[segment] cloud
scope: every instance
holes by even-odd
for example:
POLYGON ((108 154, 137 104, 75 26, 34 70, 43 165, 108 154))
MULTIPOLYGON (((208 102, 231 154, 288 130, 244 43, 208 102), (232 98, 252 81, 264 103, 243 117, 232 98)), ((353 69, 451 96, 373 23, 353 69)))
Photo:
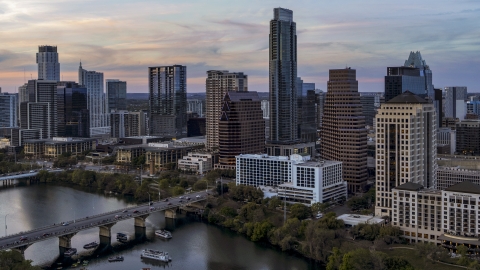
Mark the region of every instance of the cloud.
MULTIPOLYGON (((259 1, 228 2, 217 0, 185 0, 173 2, 150 0, 129 1, 57 0, 44 0, 0 1, 0 19, 2 43, 0 54, 0 86, 11 88, 23 84, 23 69, 29 74, 36 75, 35 56, 38 44, 58 45, 63 79, 77 80, 76 74, 80 58, 86 69, 104 72, 106 78, 119 78, 128 82, 129 92, 147 92, 147 66, 179 64, 188 66, 188 91, 204 91, 206 71, 212 69, 226 69, 232 71, 242 71, 249 75, 249 88, 267 91, 268 83, 268 46, 269 22, 273 16, 272 10, 279 2, 271 0, 259 1)), ((294 19, 297 24, 298 52, 298 74, 310 82, 315 82, 324 89, 328 78, 328 69, 349 66, 357 69, 361 91, 383 91, 382 81, 387 66, 401 65, 411 50, 420 50, 433 71, 435 86, 457 80, 459 70, 464 85, 477 85, 474 67, 478 67, 478 50, 480 30, 477 25, 480 8, 478 1, 468 1, 426 0, 422 2, 411 0, 393 3, 376 0, 364 1, 361 6, 355 1, 330 2, 306 0, 281 3, 294 11, 294 19)))

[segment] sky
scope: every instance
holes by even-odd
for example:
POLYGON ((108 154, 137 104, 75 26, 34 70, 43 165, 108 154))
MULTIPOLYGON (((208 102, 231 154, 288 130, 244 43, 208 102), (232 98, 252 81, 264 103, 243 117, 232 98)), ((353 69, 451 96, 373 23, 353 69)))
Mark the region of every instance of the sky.
POLYGON ((297 26, 298 74, 304 81, 316 83, 316 88, 326 90, 329 69, 349 67, 356 69, 360 92, 382 92, 387 66, 402 66, 411 51, 420 51, 423 58, 432 70, 434 87, 439 88, 447 86, 467 86, 469 92, 480 92, 480 0, 425 0, 421 1, 349 0, 334 1, 320 0, 297 0, 293 1, 247 0, 239 1, 221 0, 134 0, 0 0, 0 86, 3 92, 14 92, 28 79, 37 77, 36 53, 39 45, 58 45, 62 80, 78 81, 78 68, 80 60, 84 69, 103 72, 105 79, 127 80, 128 92, 148 92, 147 67, 178 64, 187 66, 187 92, 205 92, 206 71, 218 69, 248 74, 250 91, 268 92, 268 45, 269 23, 273 16, 273 7, 291 8, 297 26))

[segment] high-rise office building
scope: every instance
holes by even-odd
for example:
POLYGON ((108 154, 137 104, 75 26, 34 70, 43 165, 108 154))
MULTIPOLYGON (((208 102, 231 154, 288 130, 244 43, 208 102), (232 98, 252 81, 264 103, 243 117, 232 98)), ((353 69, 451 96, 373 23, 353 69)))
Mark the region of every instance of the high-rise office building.
POLYGON ((11 127, 17 127, 17 122, 18 118, 17 111, 18 107, 17 102, 17 95, 15 94, 3 93, 0 92, 0 128, 11 127))
POLYGON ((363 114, 365 117, 365 124, 371 127, 373 127, 373 120, 375 117, 375 105, 374 107, 375 101, 375 96, 367 95, 361 95, 360 98, 363 114))
POLYGON ((43 46, 39 46, 39 50, 36 56, 36 61, 38 65, 38 80, 45 80, 60 81, 60 66, 58 54, 57 50, 57 46, 52 46, 44 45, 46 46, 41 45, 43 46))
POLYGON ((225 94, 221 110, 221 115, 218 124, 219 128, 219 164, 216 165, 216 168, 223 169, 234 169, 236 164, 235 157, 241 154, 260 154, 264 152, 265 148, 265 122, 263 118, 263 114, 261 108, 261 101, 256 92, 245 92, 230 91, 225 94))
POLYGON ((442 89, 434 89, 434 100, 433 100, 435 108, 436 108, 437 116, 437 122, 436 124, 438 129, 442 127, 442 119, 444 114, 443 97, 443 93, 442 89))
POLYGON ((316 119, 316 104, 315 83, 305 83, 301 78, 297 78, 297 84, 296 82, 297 92, 297 100, 298 108, 297 106, 298 128, 298 137, 301 141, 308 142, 315 142, 317 138, 316 119))
POLYGON ((293 20, 293 11, 282 8, 274 8, 274 18, 270 21, 269 50, 269 88, 270 110, 270 133, 269 138, 270 142, 279 144, 286 143, 298 142, 298 110, 296 82, 297 78, 297 47, 296 24, 293 20))
POLYGON ((321 140, 321 155, 322 159, 339 161, 343 162, 343 178, 348 184, 349 192, 355 193, 361 191, 366 184, 367 178, 367 131, 365 127, 365 118, 363 115, 362 107, 358 90, 358 82, 356 79, 356 69, 346 68, 344 69, 335 69, 329 70, 329 80, 327 84, 328 88, 325 99, 323 123, 320 134, 321 140))
POLYGON ((187 67, 180 65, 175 65, 171 66, 167 66, 149 67, 149 101, 150 135, 162 135, 176 137, 186 136, 187 116, 187 87, 186 83, 187 71, 187 67))
POLYGON ((466 102, 468 98, 467 95, 467 87, 452 86, 454 87, 444 87, 445 93, 445 118, 458 118, 461 122, 461 120, 465 119, 465 115, 467 114, 467 107, 466 102))
POLYGON ((86 138, 90 137, 89 111, 87 103, 87 88, 74 82, 62 82, 64 81, 58 83, 57 90, 57 135, 63 137, 81 137, 86 138))
POLYGON ((187 99, 187 112, 195 113, 199 116, 197 117, 204 117, 204 101, 199 99, 187 99))
POLYGON ((426 188, 433 188, 435 184, 437 164, 436 158, 437 154, 437 145, 436 112, 433 104, 422 98, 407 91, 381 105, 376 117, 376 201, 375 214, 381 216, 392 216, 392 189, 409 182, 421 185, 426 188))
POLYGON ((107 118, 105 112, 105 102, 104 87, 103 83, 104 79, 103 73, 94 71, 90 71, 83 69, 81 62, 80 64, 78 73, 79 79, 79 85, 84 85, 87 89, 87 100, 88 108, 90 115, 90 136, 94 137, 99 136, 110 133, 110 128, 108 125, 107 118))
POLYGON ((464 120, 456 123, 456 151, 459 153, 469 155, 480 155, 480 120, 464 120))
POLYGON ((263 118, 264 118, 268 119, 269 117, 269 101, 267 100, 262 100, 261 102, 261 106, 263 113, 263 118))
POLYGON ((111 137, 116 138, 120 138, 138 136, 142 136, 146 135, 146 121, 147 123, 146 115, 146 111, 134 112, 130 112, 123 110, 118 111, 113 111, 110 113, 111 133, 111 137))
POLYGON ((127 103, 126 99, 127 91, 127 81, 121 81, 117 79, 106 79, 106 110, 107 114, 115 110, 127 110, 127 103))
POLYGON ((408 91, 425 98, 434 99, 434 90, 432 82, 432 72, 422 57, 419 51, 415 52, 410 52, 409 58, 406 60, 404 65, 399 67, 387 67, 387 76, 385 76, 385 102, 397 96, 406 91, 408 91))
POLYGON ((57 135, 57 81, 41 80, 29 80, 27 87, 28 96, 27 97, 27 101, 22 102, 20 105, 20 127, 23 129, 41 129, 41 138, 51 138, 57 135))
POLYGON ((219 123, 222 107, 224 100, 225 94, 230 91, 244 92, 248 91, 248 76, 241 72, 236 73, 225 70, 211 70, 207 71, 206 88, 206 121, 207 143, 206 148, 211 151, 219 148, 219 123))
POLYGON ((316 125, 317 131, 321 129, 323 118, 324 112, 325 96, 325 92, 319 89, 317 89, 315 90, 316 102, 316 119, 317 123, 316 125))

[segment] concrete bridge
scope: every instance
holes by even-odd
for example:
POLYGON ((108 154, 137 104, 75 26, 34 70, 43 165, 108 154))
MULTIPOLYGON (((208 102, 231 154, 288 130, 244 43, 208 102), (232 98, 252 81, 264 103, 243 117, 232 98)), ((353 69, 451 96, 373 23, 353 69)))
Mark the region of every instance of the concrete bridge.
POLYGON ((198 202, 206 200, 208 195, 207 191, 200 192, 191 193, 179 197, 169 198, 168 200, 158 201, 132 207, 117 210, 105 213, 64 222, 59 224, 54 224, 44 227, 7 236, 0 238, 0 250, 13 249, 20 251, 23 255, 26 249, 32 244, 55 237, 59 238, 59 249, 61 256, 67 250, 71 248, 71 239, 75 236, 77 232, 95 227, 99 227, 99 232, 100 244, 110 245, 111 241, 111 228, 119 221, 129 219, 134 219, 134 224, 136 232, 142 230, 144 234, 146 228, 145 221, 149 215, 153 212, 165 211, 165 219, 175 219, 177 210, 182 209, 187 210, 197 208, 204 208, 198 202))
MULTIPOLYGON (((15 180, 27 178, 31 178, 36 176, 41 170, 30 170, 32 171, 24 172, 17 172, 1 175, 0 176, 0 182, 2 182, 2 184, 12 184, 13 180, 15 180)), ((55 170, 50 170, 47 172, 51 172, 56 173, 64 171, 65 170, 59 169, 53 169, 55 170)))

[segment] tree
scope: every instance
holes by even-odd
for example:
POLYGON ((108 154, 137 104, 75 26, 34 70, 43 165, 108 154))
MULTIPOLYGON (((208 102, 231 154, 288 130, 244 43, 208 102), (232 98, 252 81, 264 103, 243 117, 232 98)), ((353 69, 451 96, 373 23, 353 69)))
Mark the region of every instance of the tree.
POLYGON ((185 193, 185 189, 179 186, 175 186, 172 190, 173 195, 176 196, 181 195, 185 193))
POLYGON ((10 270, 40 270, 41 268, 37 266, 32 266, 31 264, 32 260, 25 260, 23 256, 19 252, 15 251, 0 251, 0 269, 10 270))
POLYGON ((332 252, 332 253, 328 258, 328 262, 326 266, 326 270, 337 270, 342 262, 342 259, 343 255, 340 250, 337 247, 333 247, 332 252))
POLYGON ((460 254, 461 256, 458 262, 461 265, 467 266, 468 265, 472 262, 471 261, 468 257, 467 255, 468 253, 468 248, 464 245, 461 245, 457 246, 457 254, 460 254))
POLYGON ((264 221, 262 222, 256 222, 254 225, 253 234, 252 232, 251 240, 254 241, 258 241, 267 239, 268 235, 270 232, 274 227, 269 221, 264 221))
POLYGON ((330 205, 329 203, 323 203, 317 202, 311 205, 311 209, 313 213, 322 212, 323 214, 330 205))
POLYGON ((301 203, 297 203, 290 207, 290 213, 291 217, 296 218, 297 218, 300 220, 305 219, 311 216, 311 212, 310 208, 301 203))

